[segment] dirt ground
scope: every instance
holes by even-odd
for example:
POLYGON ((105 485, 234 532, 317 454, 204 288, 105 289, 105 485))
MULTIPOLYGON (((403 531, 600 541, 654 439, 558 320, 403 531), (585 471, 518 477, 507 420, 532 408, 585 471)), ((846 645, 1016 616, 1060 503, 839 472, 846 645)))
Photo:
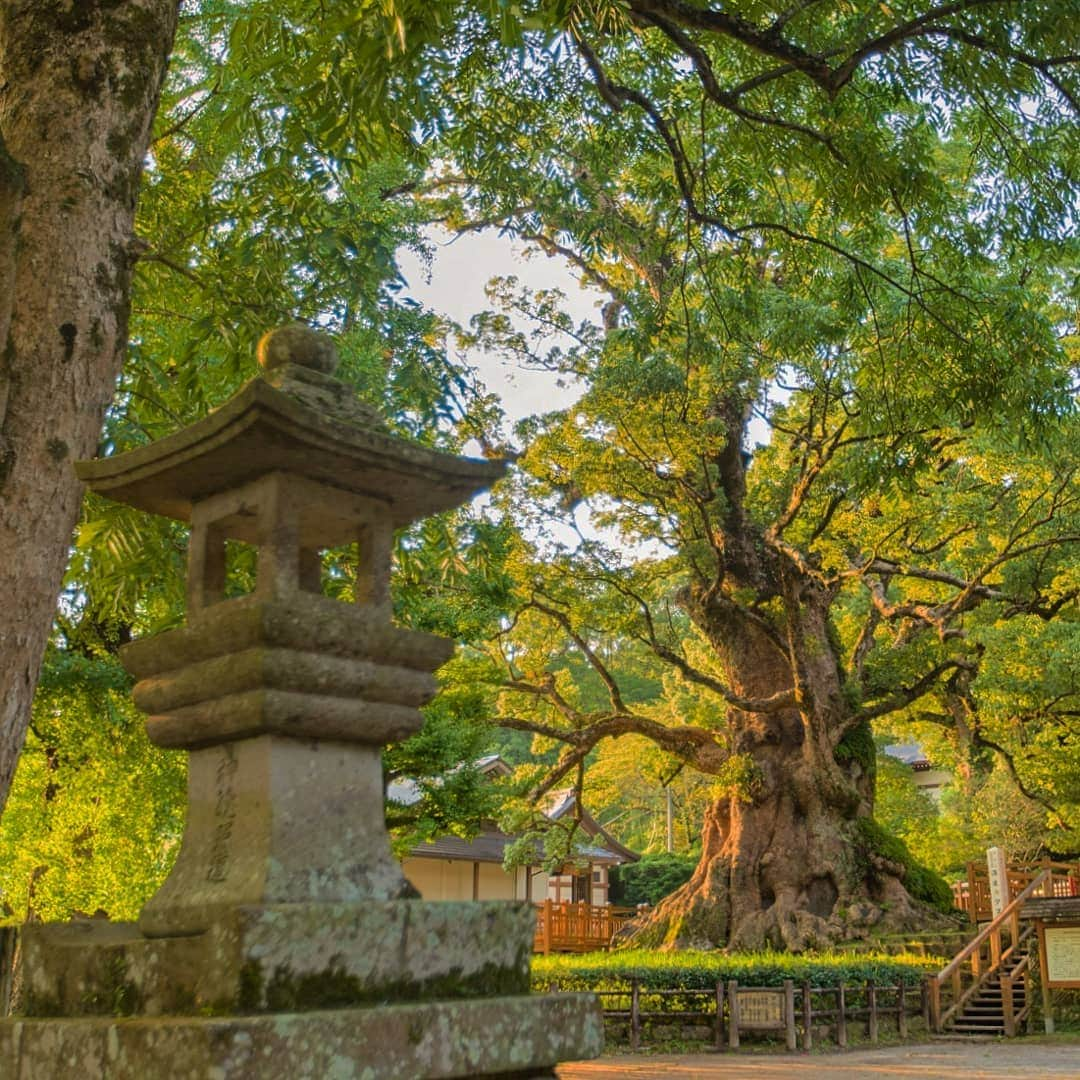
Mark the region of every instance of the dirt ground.
POLYGON ((627 1055, 565 1065, 557 1069, 560 1080, 760 1080, 932 1080, 1080 1080, 1080 1039, 1059 1038, 1025 1038, 1014 1041, 943 1042, 824 1053, 767 1054, 726 1053, 667 1056, 627 1055))

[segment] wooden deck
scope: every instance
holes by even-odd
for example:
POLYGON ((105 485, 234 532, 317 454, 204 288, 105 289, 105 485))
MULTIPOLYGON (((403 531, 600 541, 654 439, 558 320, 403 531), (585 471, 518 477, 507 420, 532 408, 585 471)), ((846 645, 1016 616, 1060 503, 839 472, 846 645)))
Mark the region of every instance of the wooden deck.
POLYGON ((637 913, 636 909, 594 905, 584 902, 568 902, 558 903, 549 900, 537 905, 537 924, 534 940, 534 951, 545 955, 554 952, 585 952, 605 949, 609 947, 615 934, 637 913))
MULTIPOLYGON (((1050 872, 1033 895, 1049 897, 1080 897, 1080 862, 1064 863, 1044 859, 1036 862, 1008 864, 1009 898, 1015 897, 1022 893, 1033 880, 1044 871, 1050 872)), ((969 862, 967 868, 967 879, 952 885, 955 906, 966 913, 974 924, 993 920, 988 868, 985 862, 969 862)))

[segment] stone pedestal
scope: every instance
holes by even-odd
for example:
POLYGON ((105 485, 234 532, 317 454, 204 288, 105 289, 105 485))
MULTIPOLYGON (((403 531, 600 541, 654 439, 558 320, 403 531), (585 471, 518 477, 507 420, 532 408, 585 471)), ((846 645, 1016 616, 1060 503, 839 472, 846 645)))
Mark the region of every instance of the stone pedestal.
POLYGON ((381 747, 419 729, 421 707, 435 692, 434 670, 452 654, 450 642, 392 626, 389 581, 394 528, 463 502, 502 475, 503 464, 442 455, 395 438, 332 377, 333 347, 308 331, 291 327, 272 336, 262 352, 268 371, 208 418, 151 446, 78 467, 90 487, 121 502, 190 522, 187 626, 127 646, 123 653, 152 742, 189 751, 188 819, 176 866, 134 924, 80 923, 23 929, 24 1018, 0 1024, 0 1071, 16 1080, 144 1080, 159 1076, 208 1080, 347 1080, 551 1076, 556 1061, 596 1055, 602 1044, 601 1014, 592 995, 528 996, 528 974, 535 920, 530 904, 420 902, 391 853, 384 823, 381 747), (323 549, 356 544, 355 605, 323 596, 323 549), (253 595, 228 599, 228 542, 255 546, 259 565, 253 595))
POLYGON ((559 995, 450 1001, 255 1017, 109 1020, 23 1020, 0 1023, 0 1056, 7 1080, 52 1080, 63 1076, 85 1080, 234 1080, 403 1080, 490 1077, 500 1080, 534 1080, 554 1076, 552 1063, 597 1054, 600 1044, 599 1015, 582 1007, 582 995, 559 995))

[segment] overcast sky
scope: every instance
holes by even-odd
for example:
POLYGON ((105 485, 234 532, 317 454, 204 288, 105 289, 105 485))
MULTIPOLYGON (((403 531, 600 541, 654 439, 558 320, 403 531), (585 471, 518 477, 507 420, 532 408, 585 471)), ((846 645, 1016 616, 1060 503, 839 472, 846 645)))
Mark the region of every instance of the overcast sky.
MULTIPOLYGON (((432 235, 435 240, 435 259, 429 278, 426 268, 408 251, 399 251, 399 263, 410 294, 427 306, 468 328, 470 317, 493 306, 485 295, 485 286, 491 278, 514 275, 523 284, 533 289, 561 289, 567 296, 566 309, 576 323, 587 318, 599 323, 598 293, 583 290, 563 260, 538 253, 525 258, 523 248, 492 230, 479 234, 465 234, 455 239, 440 230, 432 235)), ((479 351, 470 357, 490 390, 501 398, 510 423, 526 416, 565 407, 574 401, 580 392, 570 387, 559 387, 554 373, 526 370, 479 351)))

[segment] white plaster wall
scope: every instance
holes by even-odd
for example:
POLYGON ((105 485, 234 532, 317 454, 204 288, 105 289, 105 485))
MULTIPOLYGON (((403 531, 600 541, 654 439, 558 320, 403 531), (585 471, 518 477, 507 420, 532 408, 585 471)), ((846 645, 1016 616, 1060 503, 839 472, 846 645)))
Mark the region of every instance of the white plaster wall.
POLYGON ((419 858, 405 858, 402 864, 403 872, 412 885, 420 892, 422 898, 426 900, 435 900, 442 899, 442 880, 441 861, 419 858))
POLYGON ((542 903, 545 899, 549 898, 549 875, 542 871, 534 871, 532 878, 532 890, 531 894, 533 903, 542 903))
POLYGON ((951 772, 940 769, 932 769, 913 773, 913 779, 916 787, 939 803, 944 787, 951 783, 953 779, 951 772))
POLYGON ((473 896, 473 863, 453 860, 408 857, 402 863, 404 874, 425 900, 471 900, 473 896))
POLYGON ((479 867, 479 900, 485 900, 506 899, 510 900, 515 899, 515 879, 513 874, 508 874, 499 864, 481 863, 479 867))

